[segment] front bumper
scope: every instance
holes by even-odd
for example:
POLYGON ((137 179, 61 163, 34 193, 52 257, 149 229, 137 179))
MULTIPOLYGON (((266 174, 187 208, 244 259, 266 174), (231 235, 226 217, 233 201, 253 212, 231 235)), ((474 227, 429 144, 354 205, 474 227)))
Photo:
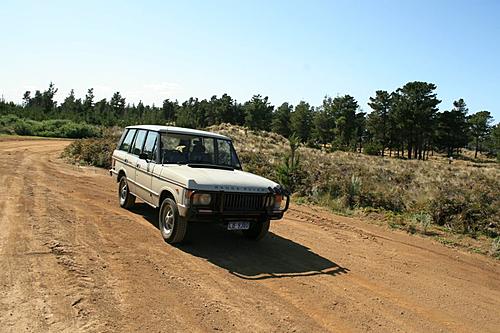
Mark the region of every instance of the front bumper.
MULTIPOLYGON (((190 196, 188 205, 178 205, 180 215, 186 217, 189 221, 210 222, 247 221, 264 220, 277 220, 282 218, 289 206, 290 198, 288 194, 283 192, 280 194, 285 202, 284 207, 276 210, 273 205, 268 205, 264 204, 260 207, 255 208, 233 207, 226 207, 225 204, 226 203, 225 196, 230 195, 246 195, 242 193, 210 192, 212 196, 212 201, 210 205, 206 206, 196 206, 192 204, 192 197, 198 191, 193 191, 190 196)), ((269 202, 277 193, 271 192, 261 196, 264 203, 269 202)), ((204 191, 202 193, 208 193, 204 191)))

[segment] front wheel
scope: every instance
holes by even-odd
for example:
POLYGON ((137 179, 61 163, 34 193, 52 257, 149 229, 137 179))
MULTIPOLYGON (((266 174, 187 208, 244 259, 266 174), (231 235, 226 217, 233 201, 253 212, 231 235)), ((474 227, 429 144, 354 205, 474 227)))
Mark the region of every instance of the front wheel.
POLYGON ((118 189, 119 201, 120 206, 127 209, 134 205, 135 201, 135 197, 134 195, 130 193, 128 185, 127 179, 124 175, 120 180, 118 189))
POLYGON ((243 230, 243 234, 246 238, 254 240, 260 240, 266 236, 268 232, 270 224, 270 220, 265 220, 263 221, 259 221, 253 222, 248 230, 243 230))
POLYGON ((179 215, 177 205, 173 199, 167 198, 163 200, 163 201, 160 207, 159 218, 159 226, 162 236, 166 242, 171 244, 183 242, 187 229, 187 220, 179 215))

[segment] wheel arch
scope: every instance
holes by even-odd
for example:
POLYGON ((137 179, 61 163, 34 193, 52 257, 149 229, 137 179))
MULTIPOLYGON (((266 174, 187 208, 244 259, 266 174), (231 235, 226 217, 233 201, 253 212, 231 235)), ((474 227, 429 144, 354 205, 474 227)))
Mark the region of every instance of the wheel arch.
POLYGON ((126 174, 124 169, 120 169, 117 175, 117 182, 121 182, 120 181, 122 177, 126 177, 126 174))
POLYGON ((167 198, 169 198, 173 200, 173 201, 177 203, 177 201, 171 189, 167 188, 165 188, 161 190, 159 198, 158 207, 161 206, 162 202, 167 198))

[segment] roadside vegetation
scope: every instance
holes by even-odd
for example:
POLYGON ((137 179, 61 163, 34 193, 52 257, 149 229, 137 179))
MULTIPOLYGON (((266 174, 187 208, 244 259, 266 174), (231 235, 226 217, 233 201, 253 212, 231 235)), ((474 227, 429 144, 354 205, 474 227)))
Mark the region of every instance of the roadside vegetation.
POLYGON ((80 138, 97 137, 101 136, 101 131, 99 127, 82 123, 76 123, 70 120, 64 119, 59 119, 36 121, 37 120, 19 118, 16 116, 11 114, 9 115, 0 116, 0 134, 13 134, 27 136, 54 137, 67 138, 80 138))
POLYGON ((98 138, 87 138, 74 141, 66 147, 62 154, 62 157, 73 163, 81 165, 89 165, 109 169, 111 166, 111 157, 114 150, 121 135, 122 129, 118 128, 110 128, 103 131, 102 137, 98 138))

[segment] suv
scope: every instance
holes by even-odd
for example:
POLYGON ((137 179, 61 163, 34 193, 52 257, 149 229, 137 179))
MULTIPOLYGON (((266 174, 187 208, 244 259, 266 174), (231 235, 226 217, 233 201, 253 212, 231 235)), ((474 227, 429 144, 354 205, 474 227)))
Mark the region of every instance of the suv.
POLYGON ((265 236, 268 232, 270 220, 280 219, 288 208, 290 198, 288 193, 278 184, 265 178, 243 171, 239 160, 230 138, 216 133, 177 127, 142 125, 126 127, 112 158, 112 166, 110 173, 117 181, 120 207, 129 208, 134 204, 137 197, 155 208, 159 207, 159 230, 167 243, 179 243, 184 239, 189 222, 221 223, 229 230, 241 230, 247 238, 258 240, 265 236))

